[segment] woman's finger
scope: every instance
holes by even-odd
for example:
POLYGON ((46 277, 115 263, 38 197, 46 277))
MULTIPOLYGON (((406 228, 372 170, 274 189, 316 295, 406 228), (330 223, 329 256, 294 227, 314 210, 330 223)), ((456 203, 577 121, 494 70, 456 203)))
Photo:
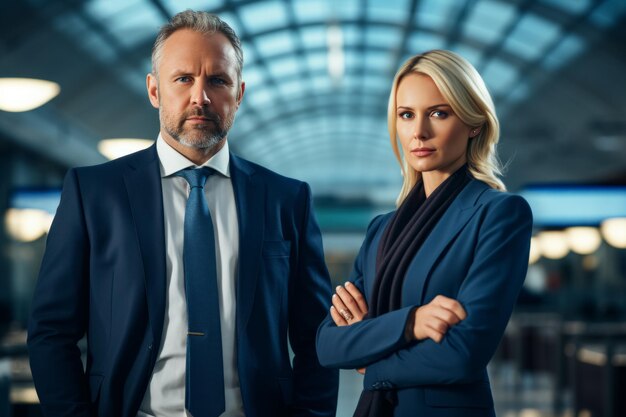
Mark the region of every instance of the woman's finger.
POLYGON ((466 312, 462 306, 457 300, 453 299, 440 295, 438 295, 433 301, 435 304, 453 312, 460 320, 464 320, 467 316, 466 312))
POLYGON ((448 324, 450 326, 458 324, 462 320, 454 312, 443 307, 437 306, 432 310, 433 316, 434 316, 448 324))
POLYGON ((348 325, 347 321, 342 317, 334 306, 331 306, 330 309, 331 318, 332 318, 336 326, 344 326, 348 325))
POLYGON ((341 298, 336 294, 333 294, 332 299, 332 303, 335 308, 339 314, 343 317, 345 321, 349 323, 354 317, 354 314, 350 312, 350 311, 343 302, 341 298))
POLYGON ((348 310, 351 315, 360 319, 365 313, 362 312, 358 304, 352 295, 342 286, 336 286, 336 293, 341 299, 341 300, 348 310))
POLYGON ((348 281, 345 285, 344 288, 350 293, 357 303, 361 312, 365 315, 368 311, 368 306, 364 296, 359 290, 357 286, 348 281))

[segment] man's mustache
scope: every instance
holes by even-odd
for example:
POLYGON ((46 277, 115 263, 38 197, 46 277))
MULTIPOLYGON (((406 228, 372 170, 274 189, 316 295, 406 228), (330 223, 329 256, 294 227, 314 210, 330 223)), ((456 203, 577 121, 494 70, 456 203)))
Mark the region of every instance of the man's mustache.
POLYGON ((221 119, 219 115, 207 110, 197 109, 185 115, 185 119, 192 117, 200 117, 205 118, 219 125, 221 124, 221 119))

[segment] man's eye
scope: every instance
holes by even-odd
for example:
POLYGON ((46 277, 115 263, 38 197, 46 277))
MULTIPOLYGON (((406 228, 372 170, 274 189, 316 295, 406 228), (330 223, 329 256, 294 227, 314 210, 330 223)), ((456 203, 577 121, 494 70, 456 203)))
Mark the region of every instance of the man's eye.
POLYGON ((224 79, 216 77, 214 77, 210 80, 212 84, 217 85, 225 85, 226 83, 226 81, 224 79))
POLYGON ((191 81, 191 78, 187 76, 183 76, 176 78, 176 80, 174 81, 179 82, 186 83, 191 81))

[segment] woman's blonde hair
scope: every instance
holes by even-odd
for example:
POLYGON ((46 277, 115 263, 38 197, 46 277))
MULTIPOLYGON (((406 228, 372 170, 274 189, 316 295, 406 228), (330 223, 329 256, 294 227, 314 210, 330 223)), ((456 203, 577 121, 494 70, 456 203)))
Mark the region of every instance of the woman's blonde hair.
POLYGON ((393 150, 401 166, 404 179, 402 188, 396 204, 401 204, 422 175, 413 169, 407 162, 399 147, 396 124, 396 97, 399 84, 405 76, 414 73, 426 75, 431 78, 456 115, 468 126, 481 128, 479 134, 468 141, 467 162, 469 171, 473 177, 486 183, 493 188, 502 191, 506 189, 502 181, 497 177, 501 175, 502 168, 496 154, 496 145, 499 141, 500 129, 492 99, 480 75, 468 61, 453 52, 442 50, 432 50, 408 59, 396 73, 390 95, 388 109, 388 129, 393 150))

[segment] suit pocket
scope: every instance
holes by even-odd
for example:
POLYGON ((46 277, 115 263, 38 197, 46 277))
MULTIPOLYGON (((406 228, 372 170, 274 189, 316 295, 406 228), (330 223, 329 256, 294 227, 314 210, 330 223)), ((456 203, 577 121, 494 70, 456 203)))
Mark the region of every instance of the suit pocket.
POLYGON ((458 384, 446 386, 440 386, 425 388, 425 401, 427 405, 434 407, 456 407, 479 408, 493 408, 493 401, 488 381, 471 384, 458 384))
POLYGON ((289 257, 290 255, 291 241, 264 241, 262 248, 262 255, 264 258, 289 257))
POLYGON ((99 399, 100 393, 101 388, 104 377, 101 375, 97 375, 89 375, 89 380, 90 400, 92 404, 97 404, 99 399))

